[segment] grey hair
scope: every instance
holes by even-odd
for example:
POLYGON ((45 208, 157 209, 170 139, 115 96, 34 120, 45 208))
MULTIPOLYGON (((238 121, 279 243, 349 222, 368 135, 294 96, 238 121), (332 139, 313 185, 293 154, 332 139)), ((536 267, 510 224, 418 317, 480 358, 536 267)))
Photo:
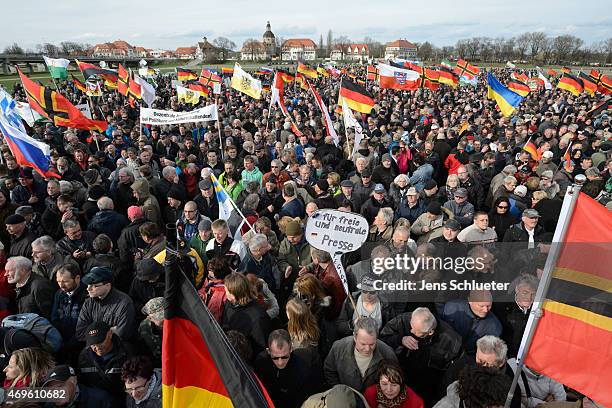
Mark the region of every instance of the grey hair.
POLYGON ((437 326, 437 321, 435 317, 428 308, 424 307, 417 307, 412 313, 411 318, 420 318, 425 326, 425 331, 430 332, 434 331, 437 326))
POLYGON ((111 210, 114 208, 114 204, 112 199, 108 197, 104 196, 97 200, 97 205, 100 210, 111 210))
POLYGON ((62 225, 62 227, 64 230, 74 228, 80 225, 78 221, 73 219, 69 219, 65 221, 64 221, 62 225))
POLYGON ((132 172, 129 168, 125 167, 127 168, 121 168, 118 173, 120 175, 126 175, 132 178, 133 180, 134 176, 132 172))
POLYGON ((517 179, 513 176, 507 176, 505 177, 504 177, 503 181, 504 185, 506 183, 512 182, 510 181, 517 183, 517 179))
POLYGON ((515 291, 517 290, 519 286, 526 285, 527 285, 534 290, 538 290, 537 289, 539 285, 539 281, 537 277, 533 275, 525 274, 518 278, 515 287, 515 291))
POLYGON ((506 344, 501 338, 491 335, 486 335, 477 340, 476 344, 479 351, 484 354, 495 354, 496 358, 496 366, 500 367, 506 363, 507 355, 508 348, 506 344))
POLYGON ((382 213, 382 215, 385 221, 386 225, 390 226, 393 222, 394 214, 394 210, 388 207, 382 207, 384 208, 380 208, 379 213, 382 213))
POLYGON ((257 208, 259 204, 260 199, 258 194, 254 193, 252 193, 247 196, 243 203, 243 210, 251 210, 255 211, 257 208))
POLYGON ((162 169, 162 176, 165 178, 172 176, 173 178, 176 173, 176 171, 174 167, 170 166, 167 166, 162 169))
POLYGON ((589 167, 591 168, 586 169, 585 174, 586 176, 595 177, 599 177, 600 175, 600 174, 597 168, 593 167, 589 167))
POLYGON ((389 248, 384 245, 378 245, 372 250, 371 254, 371 258, 384 258, 390 256, 390 252, 389 248))
POLYGON ((394 182, 397 185, 401 180, 405 180, 408 184, 409 183, 409 179, 407 175, 405 174, 399 174, 399 175, 395 177, 394 182))
POLYGON ((281 169, 283 168, 283 164, 281 160, 277 159, 275 159, 271 161, 271 164, 274 165, 279 166, 277 167, 281 169))
POLYGON ((7 263, 12 262, 16 270, 24 270, 31 271, 32 267, 32 261, 29 259, 25 257, 21 256, 16 256, 8 258, 7 263))
POLYGON ((47 235, 38 238, 34 240, 31 244, 32 248, 36 247, 40 247, 47 251, 51 251, 54 250, 55 246, 55 242, 51 236, 47 235))
POLYGON ((356 336, 359 330, 363 330, 368 334, 378 336, 378 324, 374 318, 368 317, 360 317, 354 324, 353 334, 356 336))
POLYGON ((258 233, 252 236, 248 243, 249 248, 252 252, 253 251, 267 244, 268 243, 268 239, 266 235, 258 233))

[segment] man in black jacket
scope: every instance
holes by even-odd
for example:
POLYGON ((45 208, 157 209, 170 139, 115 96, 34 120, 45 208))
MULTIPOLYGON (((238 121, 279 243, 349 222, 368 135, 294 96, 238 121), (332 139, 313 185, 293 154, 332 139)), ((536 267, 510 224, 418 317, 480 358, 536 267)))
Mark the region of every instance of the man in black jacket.
POLYGON ((425 400, 426 406, 433 406, 437 400, 437 382, 452 363, 456 359, 463 353, 461 337, 446 323, 442 321, 437 321, 433 314, 426 307, 418 307, 411 313, 403 313, 388 322, 381 331, 380 338, 394 349, 405 372, 416 374, 407 377, 407 385, 425 400))
POLYGON ((8 258, 5 268, 5 275, 9 284, 14 284, 16 287, 16 300, 18 313, 34 313, 46 318, 50 319, 52 305, 53 301, 54 287, 48 279, 36 274, 32 274, 32 260, 19 256, 8 258))
MULTIPOLYGON (((503 238, 503 242, 527 242, 527 248, 535 248, 535 244, 542 241, 543 227, 539 225, 539 220, 540 216, 537 210, 529 208, 524 210, 522 214, 522 218, 520 223, 512 225, 506 232, 503 238)), ((520 249, 525 249, 523 245, 520 249)))
POLYGON ((288 331, 280 329, 272 332, 268 339, 268 348, 257 356, 255 363, 255 371, 268 391, 275 406, 289 408, 299 408, 306 398, 320 390, 322 383, 322 372, 320 360, 314 363, 305 359, 292 351, 291 340, 288 331))
POLYGON ((8 233, 11 235, 10 247, 8 253, 9 256, 20 256, 30 258, 32 254, 31 247, 31 243, 37 238, 27 229, 25 218, 21 215, 17 214, 13 214, 6 217, 5 222, 8 233))
POLYGON ((148 246, 143 240, 139 232, 139 227, 144 224, 147 220, 143 214, 142 209, 137 206, 132 206, 128 208, 127 214, 130 224, 122 230, 117 242, 117 246, 119 250, 119 259, 124 263, 130 267, 134 264, 134 256, 138 251, 139 249, 143 250, 148 246))

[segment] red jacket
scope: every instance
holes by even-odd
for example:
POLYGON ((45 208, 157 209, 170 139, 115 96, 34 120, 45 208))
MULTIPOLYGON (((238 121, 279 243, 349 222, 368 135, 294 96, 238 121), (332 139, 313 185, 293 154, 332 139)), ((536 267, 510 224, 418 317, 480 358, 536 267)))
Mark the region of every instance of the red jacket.
POLYGON ((334 320, 339 316, 346 298, 346 292, 344 291, 344 287, 333 263, 334 262, 330 262, 324 271, 318 264, 314 269, 313 273, 321 282, 323 287, 328 295, 332 298, 328 319, 334 320))
MULTIPOLYGON (((424 408, 424 404, 423 399, 416 394, 411 388, 405 386, 407 393, 407 399, 400 405, 396 408, 424 408)), ((379 407, 376 398, 377 388, 378 384, 374 384, 365 389, 364 396, 369 406, 374 408, 379 407)))
POLYGON ((400 152, 397 156, 397 164, 399 168, 400 174, 407 174, 409 170, 409 163, 412 159, 411 150, 407 149, 402 152, 400 152))
POLYGON ((447 167, 448 171, 448 175, 455 174, 457 174, 458 168, 462 166, 463 165, 456 157, 456 153, 452 153, 447 156, 447 157, 444 163, 446 169, 447 167))
POLYGON ((221 322, 226 297, 225 286, 221 281, 220 283, 214 283, 205 286, 199 291, 200 295, 205 298, 205 303, 208 308, 217 322, 221 322))

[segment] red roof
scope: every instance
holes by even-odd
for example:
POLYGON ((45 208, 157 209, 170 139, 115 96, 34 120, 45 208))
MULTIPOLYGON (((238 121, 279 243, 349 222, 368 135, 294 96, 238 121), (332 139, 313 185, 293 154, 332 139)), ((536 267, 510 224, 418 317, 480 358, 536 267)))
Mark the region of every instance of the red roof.
POLYGON ((316 44, 310 39, 288 39, 283 43, 282 48, 299 47, 316 49, 316 44))
POLYGON ((412 48, 416 49, 418 47, 412 43, 406 40, 403 40, 399 39, 401 40, 396 40, 387 44, 387 47, 391 47, 408 48, 412 48))
POLYGON ((196 50, 196 47, 180 47, 176 49, 175 54, 180 55, 186 55, 195 54, 196 50))

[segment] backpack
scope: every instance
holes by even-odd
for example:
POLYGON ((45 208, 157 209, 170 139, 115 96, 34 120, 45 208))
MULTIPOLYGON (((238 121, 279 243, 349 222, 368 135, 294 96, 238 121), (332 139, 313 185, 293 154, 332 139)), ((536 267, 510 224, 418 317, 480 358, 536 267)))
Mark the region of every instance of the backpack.
POLYGON ((312 395, 302 404, 301 408, 370 408, 364 396, 356 390, 346 385, 338 384, 336 386, 324 392, 312 395))
POLYGON ((41 343, 46 350, 55 353, 59 351, 62 344, 62 337, 59 331, 45 318, 33 313, 22 313, 5 317, 2 321, 1 326, 3 328, 12 329, 22 329, 27 331, 34 335, 41 343))

